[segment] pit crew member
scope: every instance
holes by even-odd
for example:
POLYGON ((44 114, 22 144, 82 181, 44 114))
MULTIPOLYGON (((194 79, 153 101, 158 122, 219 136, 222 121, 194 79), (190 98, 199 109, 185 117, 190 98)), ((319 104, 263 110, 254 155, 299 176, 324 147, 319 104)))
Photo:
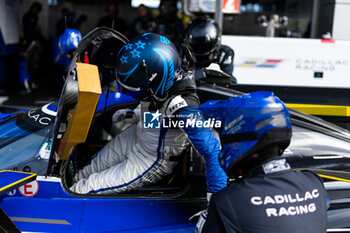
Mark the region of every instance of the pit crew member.
POLYGON ((220 29, 218 25, 214 20, 207 17, 198 17, 191 22, 186 30, 185 40, 187 45, 190 49, 194 55, 195 64, 197 68, 208 67, 211 63, 215 63, 219 65, 221 70, 231 76, 231 83, 236 83, 236 78, 232 75, 234 67, 233 65, 234 57, 234 53, 233 49, 226 45, 221 44, 221 33, 220 29))
POLYGON ((235 179, 235 183, 231 184, 226 188, 212 196, 209 206, 208 215, 202 232, 244 232, 277 233, 302 232, 315 233, 326 232, 327 216, 326 192, 319 177, 308 171, 293 171, 284 158, 279 157, 290 142, 292 133, 290 115, 284 103, 270 92, 254 92, 252 93, 229 99, 225 104, 229 104, 232 110, 221 117, 224 125, 221 140, 223 148, 220 154, 220 164, 230 178, 235 179), (230 123, 235 118, 235 123, 230 123))

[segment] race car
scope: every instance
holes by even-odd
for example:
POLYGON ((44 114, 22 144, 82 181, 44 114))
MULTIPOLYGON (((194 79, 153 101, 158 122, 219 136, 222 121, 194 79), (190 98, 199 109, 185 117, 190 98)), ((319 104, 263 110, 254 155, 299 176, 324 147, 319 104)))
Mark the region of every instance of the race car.
MULTIPOLYGON (((36 110, 26 111, 9 117, 0 123, 0 133, 4 133, 0 140, 8 143, 0 144, 1 157, 6 157, 0 164, 0 169, 12 170, 0 173, 0 205, 1 227, 12 231, 35 232, 114 232, 118 231, 137 232, 194 232, 195 223, 188 221, 191 216, 206 207, 206 185, 203 159, 189 146, 171 175, 163 178, 160 182, 125 193, 118 193, 106 195, 98 194, 87 194, 83 195, 71 192, 69 188, 72 184, 72 178, 76 170, 88 163, 93 155, 98 151, 118 132, 111 120, 114 112, 119 109, 127 107, 132 108, 137 106, 138 102, 112 90, 110 83, 116 53, 127 41, 122 35, 108 28, 100 28, 94 30, 81 41, 75 59, 71 64, 59 102, 46 105, 36 110), (37 173, 36 180, 34 174, 12 171, 18 170, 37 173), (115 52, 106 54, 112 47, 115 52), (8 152, 14 152, 8 157, 8 152)), ((329 221, 329 232, 343 232, 349 228, 349 206, 350 182, 349 168, 350 136, 348 131, 316 118, 291 109, 293 125, 293 136, 291 144, 284 155, 295 169, 312 169, 324 178, 326 187, 332 200, 328 215, 329 221)), ((242 94, 232 89, 208 83, 198 83, 198 94, 202 102, 212 99, 224 99, 242 94)))

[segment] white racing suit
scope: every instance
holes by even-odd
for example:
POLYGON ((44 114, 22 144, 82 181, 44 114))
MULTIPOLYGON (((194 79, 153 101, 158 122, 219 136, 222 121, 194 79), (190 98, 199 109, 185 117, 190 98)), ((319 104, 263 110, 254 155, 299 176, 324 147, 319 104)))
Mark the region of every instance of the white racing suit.
MULTIPOLYGON (((71 188, 72 191, 83 194, 90 193, 111 193, 127 191, 149 184, 159 181, 162 177, 171 173, 177 162, 170 161, 171 157, 181 155, 188 145, 188 141, 184 133, 178 129, 168 129, 166 133, 160 133, 161 129, 147 129, 143 127, 143 113, 146 108, 147 103, 141 103, 142 106, 135 109, 136 116, 139 118, 137 123, 131 126, 119 134, 114 138, 97 153, 88 165, 87 165, 75 175, 74 180, 76 182, 71 188)), ((160 109, 163 114, 165 109, 160 109)), ((167 102, 163 106, 169 104, 167 102)))
MULTIPOLYGON (((168 128, 148 129, 144 127, 143 117, 144 113, 148 109, 145 103, 141 103, 141 107, 139 107, 135 110, 138 117, 138 122, 119 134, 114 138, 96 154, 89 164, 85 166, 82 170, 78 171, 74 178, 75 184, 70 188, 74 192, 83 194, 90 193, 110 193, 121 192, 136 189, 142 186, 158 182, 164 176, 172 173, 174 168, 177 163, 171 158, 181 155, 189 144, 188 137, 194 147, 204 158, 206 162, 206 166, 208 189, 211 192, 217 192, 226 186, 226 175, 219 165, 218 156, 220 149, 220 143, 213 135, 210 129, 191 127, 181 129, 177 128, 168 128)), ((171 97, 160 107, 159 112, 164 116, 170 116, 177 112, 181 121, 191 119, 198 114, 198 120, 204 120, 199 108, 187 103, 186 98, 179 95, 175 95, 171 97)))

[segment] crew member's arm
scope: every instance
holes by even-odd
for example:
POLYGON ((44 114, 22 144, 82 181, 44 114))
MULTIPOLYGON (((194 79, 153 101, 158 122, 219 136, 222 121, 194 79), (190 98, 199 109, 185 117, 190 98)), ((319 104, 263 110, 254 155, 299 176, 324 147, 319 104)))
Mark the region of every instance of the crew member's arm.
POLYGON ((219 214, 216 206, 215 201, 211 201, 208 208, 208 214, 205 223, 201 232, 202 233, 216 233, 225 232, 225 229, 219 214))
POLYGON ((237 81, 235 77, 233 76, 234 64, 234 52, 229 46, 223 45, 222 45, 220 50, 219 53, 218 62, 220 66, 220 69, 227 74, 229 74, 231 77, 232 82, 237 83, 237 81))
POLYGON ((229 232, 234 233, 243 232, 240 226, 236 210, 235 210, 234 206, 231 206, 233 197, 228 193, 226 189, 222 191, 213 195, 209 204, 207 216, 206 220, 201 233, 214 233, 229 232))
MULTIPOLYGON (((225 173, 220 166, 219 162, 220 142, 213 135, 210 128, 198 127, 193 127, 190 125, 183 128, 195 150, 204 157, 206 164, 206 171, 208 191, 211 192, 217 192, 226 187, 227 177, 225 173)), ((178 110, 178 119, 185 122, 188 120, 190 121, 194 119, 197 121, 204 121, 203 113, 196 107, 186 107, 178 110)))

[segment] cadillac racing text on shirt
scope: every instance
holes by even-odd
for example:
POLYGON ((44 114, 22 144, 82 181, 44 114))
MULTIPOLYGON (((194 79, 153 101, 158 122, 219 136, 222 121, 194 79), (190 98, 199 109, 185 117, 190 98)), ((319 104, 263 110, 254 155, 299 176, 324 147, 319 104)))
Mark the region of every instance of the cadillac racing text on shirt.
POLYGON ((257 206, 262 206, 266 207, 265 210, 267 217, 277 217, 286 216, 301 215, 316 212, 316 206, 315 202, 311 202, 306 203, 306 201, 315 199, 319 198, 319 189, 314 189, 303 193, 293 193, 280 195, 268 196, 255 196, 251 197, 251 204, 257 206), (291 204, 288 206, 280 206, 284 204, 291 204))

